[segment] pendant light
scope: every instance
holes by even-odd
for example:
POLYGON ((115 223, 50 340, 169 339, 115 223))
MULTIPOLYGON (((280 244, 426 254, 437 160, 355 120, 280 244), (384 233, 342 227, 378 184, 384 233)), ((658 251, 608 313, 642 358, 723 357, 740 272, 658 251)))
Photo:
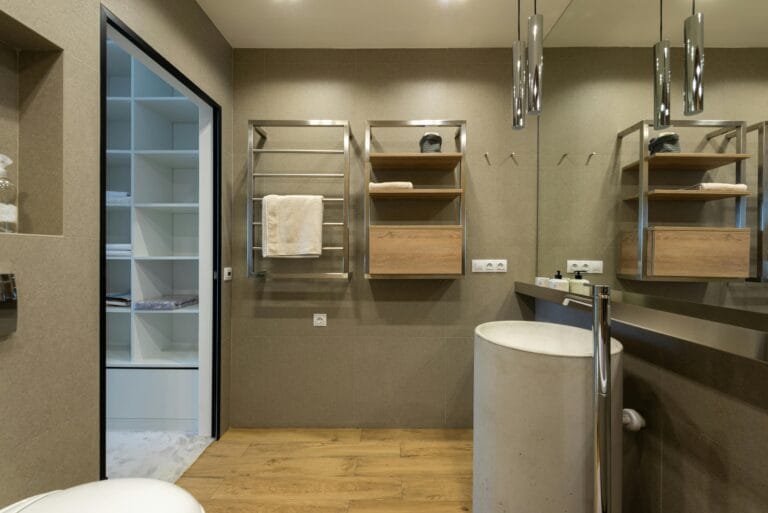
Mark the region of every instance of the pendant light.
POLYGON ((543 57, 543 15, 537 13, 537 2, 534 0, 534 14, 528 18, 528 76, 527 87, 528 113, 536 115, 541 114, 542 102, 543 57))
POLYGON ((512 127, 515 129, 523 129, 525 126, 525 116, 526 112, 525 101, 526 77, 527 73, 525 55, 525 45, 520 39, 520 0, 517 1, 517 40, 513 42, 512 47, 513 70, 512 91, 512 127))
POLYGON ((670 127, 671 68, 670 55, 670 41, 663 39, 663 0, 660 0, 660 21, 659 28, 660 38, 659 42, 654 45, 654 128, 658 130, 670 127))
POLYGON ((684 115, 700 114, 703 110, 704 98, 703 94, 704 42, 703 13, 696 13, 696 4, 693 0, 692 16, 685 19, 684 26, 685 59, 684 76, 685 80, 684 87, 684 115))

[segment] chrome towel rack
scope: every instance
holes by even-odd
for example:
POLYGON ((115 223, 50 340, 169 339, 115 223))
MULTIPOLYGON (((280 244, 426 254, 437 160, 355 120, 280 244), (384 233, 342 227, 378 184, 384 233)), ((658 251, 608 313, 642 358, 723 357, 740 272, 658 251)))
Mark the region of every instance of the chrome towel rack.
MULTIPOLYGON (((248 276, 269 279, 347 280, 351 277, 350 264, 349 237, 350 141, 351 137, 349 121, 345 120, 250 120, 248 127, 248 154, 247 219, 246 225, 247 233, 246 253, 248 276), (261 182, 273 178, 289 179, 293 178, 308 179, 337 179, 343 183, 339 196, 323 197, 323 204, 341 204, 341 220, 333 221, 323 221, 323 229, 341 229, 340 245, 323 246, 322 250, 330 253, 340 260, 338 272, 294 272, 286 273, 269 270, 264 265, 264 260, 261 256, 261 247, 260 237, 262 222, 256 220, 255 209, 263 200, 261 182), (294 128, 339 128, 342 149, 330 148, 264 148, 269 136, 267 130, 271 127, 294 128), (320 155, 339 156, 343 158, 343 171, 330 173, 322 172, 255 172, 259 157, 266 154, 279 155, 283 154, 320 155)), ((298 194, 303 193, 299 188, 285 194, 298 194)), ((304 262, 309 266, 314 260, 308 259, 304 262)))

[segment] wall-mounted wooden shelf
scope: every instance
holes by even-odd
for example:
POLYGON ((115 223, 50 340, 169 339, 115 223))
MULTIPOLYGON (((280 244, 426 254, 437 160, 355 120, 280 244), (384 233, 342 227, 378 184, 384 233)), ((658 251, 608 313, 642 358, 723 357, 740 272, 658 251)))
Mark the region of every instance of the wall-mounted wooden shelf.
POLYGON ((463 153, 453 152, 447 153, 370 153, 369 158, 373 171, 384 170, 401 170, 424 171, 452 171, 461 161, 463 157, 463 153))
MULTIPOLYGON (((707 171, 748 159, 750 155, 746 153, 658 153, 647 158, 648 166, 650 171, 662 170, 673 171, 707 171)), ((622 171, 637 171, 639 168, 639 161, 636 161, 623 167, 622 171)))
POLYGON ((462 272, 463 226, 457 225, 374 225, 369 228, 370 232, 369 257, 369 278, 414 275, 428 277, 449 275, 460 276, 462 272))
MULTIPOLYGON (((366 251, 365 272, 366 279, 456 279, 464 276, 466 255, 465 210, 466 168, 464 158, 466 151, 466 122, 462 120, 407 120, 403 121, 367 121, 365 137, 365 187, 364 191, 366 251), (440 130, 446 143, 445 132, 449 130, 454 134, 455 146, 453 152, 435 153, 393 152, 371 152, 371 147, 383 145, 383 141, 377 141, 372 132, 381 128, 440 130), (381 188, 371 190, 368 185, 373 182, 384 183, 396 175, 375 175, 380 171, 387 172, 398 171, 397 181, 416 181, 420 188, 410 189, 381 188), (429 204, 430 200, 442 203, 429 204)), ((418 139, 414 138, 413 147, 418 149, 418 139)))
MULTIPOLYGON (((645 250, 645 274, 647 278, 664 279, 674 281, 679 278, 687 280, 694 279, 705 279, 745 278, 749 277, 749 264, 750 228, 678 226, 652 226, 647 229, 647 244, 645 250)), ((637 234, 633 232, 622 233, 621 241, 619 277, 633 277, 637 266, 637 234)))
POLYGON ((463 189, 455 188, 426 188, 422 189, 378 189, 369 191, 369 196, 374 199, 451 199, 459 197, 463 194, 463 189))
MULTIPOLYGON (((744 138, 746 124, 742 121, 685 119, 671 121, 671 128, 706 130, 697 147, 728 147, 732 152, 710 153, 661 153, 649 155, 648 150, 653 132, 654 121, 643 120, 618 133, 619 158, 623 139, 634 133, 638 134, 637 160, 623 167, 622 171, 637 172, 636 189, 622 197, 624 201, 633 201, 633 207, 629 212, 633 218, 631 232, 623 228, 620 237, 618 276, 624 279, 643 281, 703 281, 748 278, 750 261, 750 232, 746 226, 748 190, 730 188, 714 189, 678 188, 668 185, 650 186, 650 172, 704 172, 730 165, 735 172, 729 184, 746 184, 745 160, 749 159, 744 138), (676 202, 698 203, 732 198, 734 202, 733 221, 712 221, 702 218, 699 226, 650 226, 651 214, 659 202, 676 202)), ((701 176, 694 174, 689 182, 701 181, 701 176)))
MULTIPOLYGON (((677 189, 653 189, 648 191, 648 199, 652 201, 709 201, 733 198, 751 195, 749 191, 713 190, 677 189)), ((624 198, 625 201, 637 201, 639 195, 635 194, 624 198)))

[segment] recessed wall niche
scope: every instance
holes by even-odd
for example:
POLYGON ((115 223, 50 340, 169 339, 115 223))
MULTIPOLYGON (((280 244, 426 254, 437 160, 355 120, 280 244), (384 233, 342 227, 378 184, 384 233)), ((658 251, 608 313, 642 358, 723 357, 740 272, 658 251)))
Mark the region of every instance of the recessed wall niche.
POLYGON ((17 233, 56 235, 62 234, 63 216, 63 76, 62 49, 0 10, 0 153, 8 155, 14 162, 8 168, 8 176, 17 187, 18 195, 16 203, 18 208, 17 233))

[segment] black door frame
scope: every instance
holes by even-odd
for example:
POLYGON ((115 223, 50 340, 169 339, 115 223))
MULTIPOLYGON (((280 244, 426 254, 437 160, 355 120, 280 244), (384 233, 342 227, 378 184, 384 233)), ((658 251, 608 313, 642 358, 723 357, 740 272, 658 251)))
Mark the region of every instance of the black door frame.
POLYGON ((213 281, 212 358, 212 436, 218 440, 220 433, 221 383, 221 249, 221 157, 222 117, 221 106, 103 5, 101 9, 100 36, 100 101, 101 105, 100 126, 100 311, 99 331, 100 335, 100 479, 106 479, 106 294, 106 204, 105 196, 107 171, 107 146, 106 141, 107 121, 107 27, 115 29, 151 59, 211 107, 213 114, 213 238, 214 245, 212 277, 213 281))

